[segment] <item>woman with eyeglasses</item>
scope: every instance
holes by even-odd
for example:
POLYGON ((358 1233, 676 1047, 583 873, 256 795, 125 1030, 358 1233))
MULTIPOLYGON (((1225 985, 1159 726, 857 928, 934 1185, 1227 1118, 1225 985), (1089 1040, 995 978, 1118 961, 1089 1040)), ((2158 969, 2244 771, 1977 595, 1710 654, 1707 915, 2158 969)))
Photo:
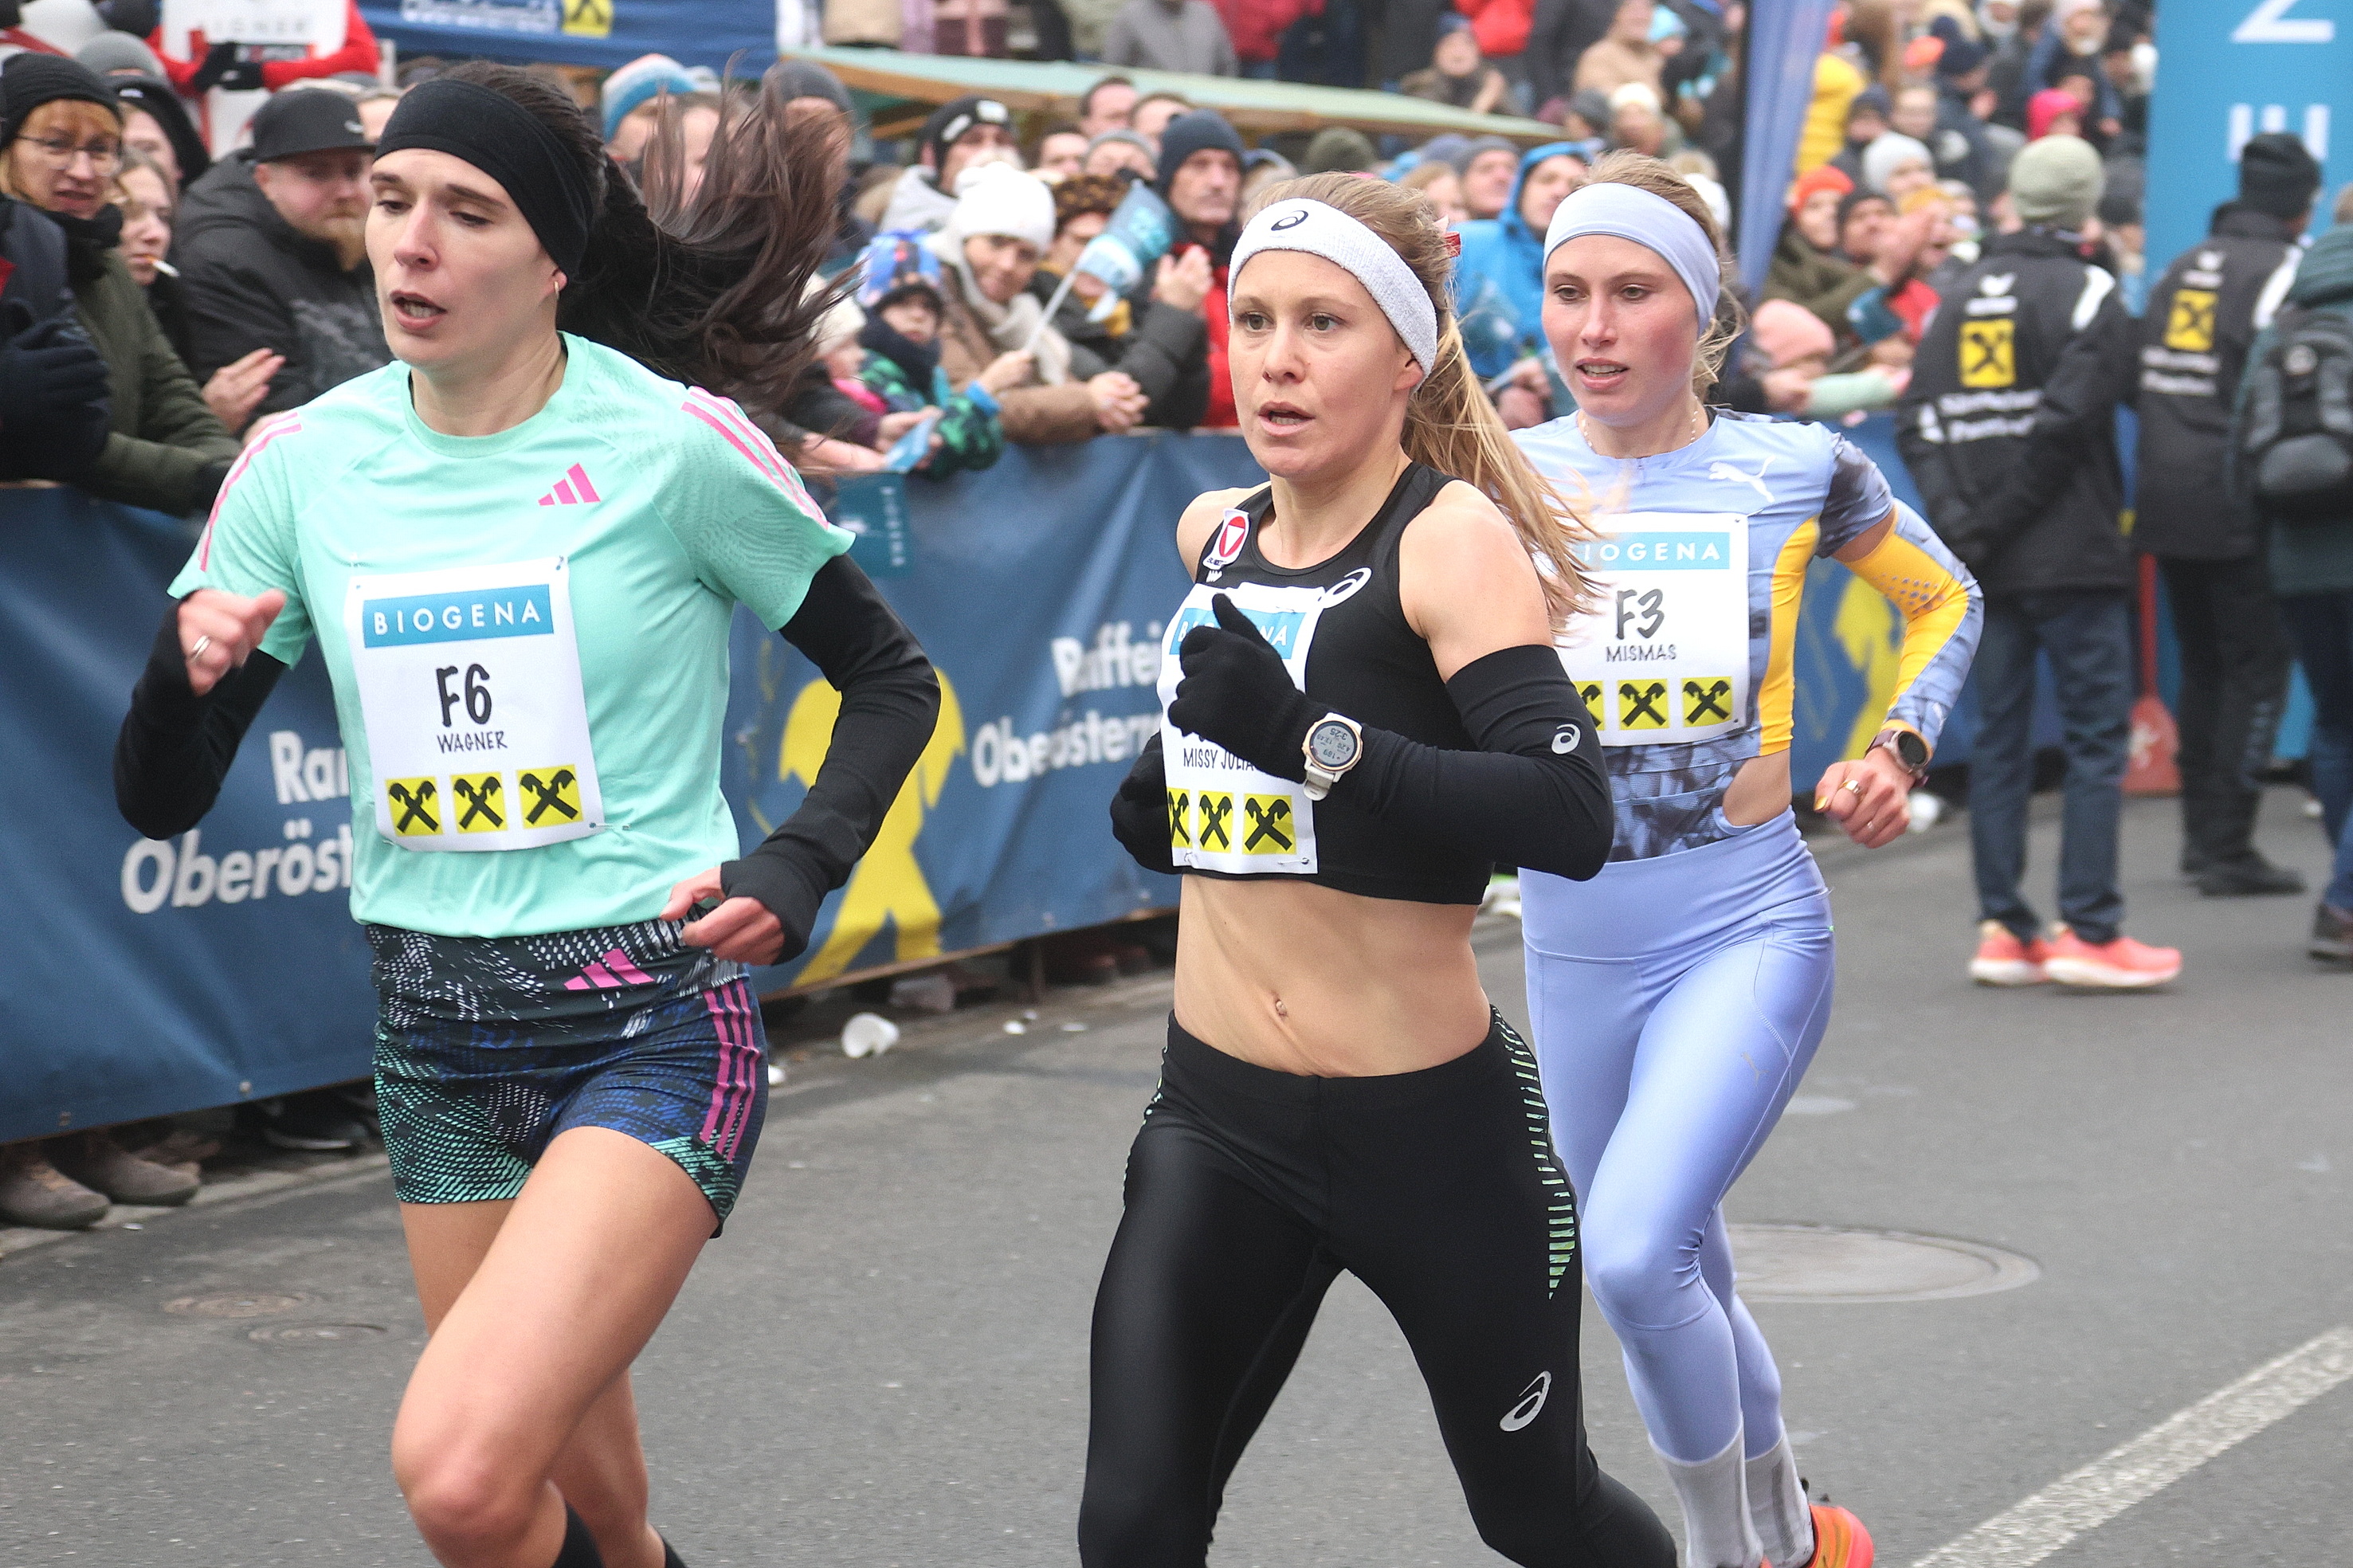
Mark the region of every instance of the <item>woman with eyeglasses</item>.
POLYGON ((0 192, 42 212, 64 235, 67 279, 79 324, 105 363, 111 408, 109 434, 90 460, 57 475, 103 499, 181 515, 208 509, 238 450, 237 441, 219 421, 162 330, 120 250, 124 216, 115 200, 123 154, 121 109, 98 76, 70 59, 27 51, 10 57, 0 68, 0 192))

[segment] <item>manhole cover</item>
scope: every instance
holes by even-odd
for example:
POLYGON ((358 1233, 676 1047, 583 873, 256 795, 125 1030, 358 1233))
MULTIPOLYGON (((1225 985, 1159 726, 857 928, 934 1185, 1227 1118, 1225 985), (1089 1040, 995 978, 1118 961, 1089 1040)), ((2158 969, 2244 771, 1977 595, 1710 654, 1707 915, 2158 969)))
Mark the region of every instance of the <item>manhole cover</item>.
POLYGON ((1901 1302, 1931 1300, 2001 1291, 2028 1284, 2040 1277, 2039 1266, 2024 1257, 1978 1243, 1924 1235, 1802 1225, 1735 1225, 1728 1226, 1742 1297, 1752 1301, 1832 1301, 1901 1302))
POLYGON ((163 1310, 168 1313, 222 1319, 239 1319, 267 1316, 289 1310, 301 1305, 309 1299, 301 1293, 257 1291, 222 1291, 182 1297, 165 1303, 163 1310))
POLYGON ((349 1344, 382 1337, 389 1331, 385 1327, 373 1324, 329 1322, 292 1322, 259 1327, 248 1331, 248 1337, 255 1342, 300 1348, 326 1348, 349 1344))

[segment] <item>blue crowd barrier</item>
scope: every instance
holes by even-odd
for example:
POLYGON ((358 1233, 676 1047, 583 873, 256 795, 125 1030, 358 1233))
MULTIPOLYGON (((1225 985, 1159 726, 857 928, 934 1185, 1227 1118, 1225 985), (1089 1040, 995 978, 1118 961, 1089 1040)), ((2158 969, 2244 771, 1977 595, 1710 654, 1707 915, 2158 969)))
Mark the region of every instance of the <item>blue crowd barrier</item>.
MULTIPOLYGON (((11 567, 0 579, 0 818, 10 829, 0 889, 26 917, 0 956, 0 1141, 236 1101, 365 1075, 374 1028, 365 942, 347 914, 349 803, 330 691, 316 657, 298 662, 269 701, 204 824, 170 842, 145 842, 116 815, 110 781, 112 738, 191 535, 183 523, 57 489, 0 490, 0 532, 11 567)), ((764 993, 1105 921, 1175 902, 1175 881, 1137 869, 1108 834, 1105 804, 1154 726, 1164 623, 1187 586, 1172 538, 1180 508, 1198 491, 1261 479, 1239 437, 1151 433, 1053 448, 1012 448, 988 471, 909 485, 899 564, 879 580, 942 671, 943 718, 871 851, 824 908, 808 953, 757 977, 764 993)), ((790 814, 823 760, 838 699, 807 661, 739 611, 722 777, 747 847, 790 814)), ((1798 639, 1793 767, 1800 788, 1874 733, 1896 670, 1902 623, 1889 604, 1831 561, 1812 566, 1798 639)), ((1856 432, 1906 489, 1882 419, 1856 432)), ((1966 752, 1965 713, 1944 754, 1966 752)))

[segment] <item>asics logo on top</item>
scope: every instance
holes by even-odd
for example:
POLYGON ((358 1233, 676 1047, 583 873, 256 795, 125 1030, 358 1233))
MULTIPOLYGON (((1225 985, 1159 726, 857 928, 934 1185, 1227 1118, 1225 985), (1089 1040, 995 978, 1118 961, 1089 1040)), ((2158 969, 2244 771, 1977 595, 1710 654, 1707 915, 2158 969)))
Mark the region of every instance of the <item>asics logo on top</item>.
POLYGON ((1320 602, 1324 607, 1328 607, 1344 602, 1362 588, 1371 580, 1371 568, 1357 568, 1322 592, 1320 602))
POLYGON ((556 482, 550 492, 539 498, 537 504, 543 506, 582 504, 599 501, 603 499, 594 488, 581 465, 575 463, 567 471, 565 477, 556 482))
POLYGON ((1551 742, 1551 749, 1555 754, 1567 754, 1576 750, 1581 739, 1579 728, 1574 724, 1558 729, 1551 742))
POLYGON ((1541 1412, 1552 1384, 1552 1374, 1547 1371, 1539 1373, 1525 1391, 1517 1403, 1499 1421, 1500 1429, 1507 1433, 1518 1432, 1530 1425, 1541 1412))

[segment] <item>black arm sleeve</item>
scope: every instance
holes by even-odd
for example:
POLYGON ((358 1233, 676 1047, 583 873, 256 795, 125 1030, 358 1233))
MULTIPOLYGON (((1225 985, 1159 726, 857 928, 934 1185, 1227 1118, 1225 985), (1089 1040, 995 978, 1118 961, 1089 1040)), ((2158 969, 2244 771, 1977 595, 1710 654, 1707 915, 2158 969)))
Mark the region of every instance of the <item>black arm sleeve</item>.
POLYGON ((1335 788, 1353 804, 1401 826, 1505 865, 1542 870, 1581 881, 1597 874, 1608 858, 1614 833, 1610 787, 1590 717, 1552 647, 1525 645, 1493 652, 1461 668, 1446 685, 1477 752, 1461 752, 1422 744, 1388 731, 1365 729, 1365 756, 1335 788))
POLYGON ((823 897, 847 880, 855 863, 870 847, 905 779, 932 737, 940 705, 939 681, 919 644, 857 564, 840 555, 818 571, 801 606, 780 635, 812 661, 843 697, 827 754, 805 799, 796 811, 747 856, 720 868, 725 895, 752 897, 770 910, 786 928, 782 961, 804 950, 823 897))
POLYGON ((276 658, 258 650, 201 698, 192 692, 179 640, 177 602, 165 616, 118 736, 112 767, 118 806, 126 821, 148 838, 164 839, 188 830, 210 809, 248 729, 287 667, 276 658))

